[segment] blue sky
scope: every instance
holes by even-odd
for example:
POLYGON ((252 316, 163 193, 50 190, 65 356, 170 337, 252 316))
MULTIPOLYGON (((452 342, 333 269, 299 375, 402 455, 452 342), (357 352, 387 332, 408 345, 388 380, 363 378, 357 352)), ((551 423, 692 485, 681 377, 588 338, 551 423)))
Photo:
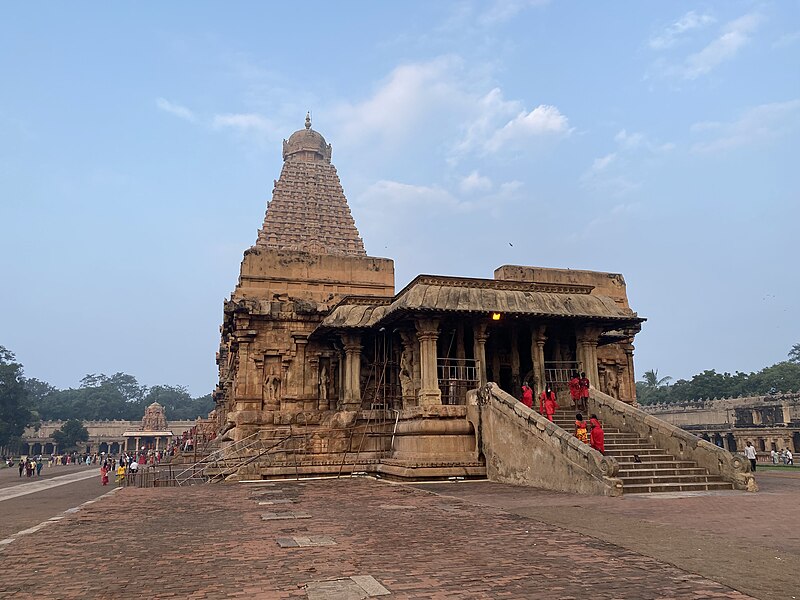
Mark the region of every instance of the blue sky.
POLYGON ((634 309, 649 319, 636 341, 637 373, 652 368, 678 379, 708 368, 751 371, 783 359, 800 337, 800 278, 797 274, 800 209, 800 2, 586 2, 509 0, 492 2, 365 2, 116 4, 9 4, 0 23, 0 343, 15 352, 29 375, 63 387, 76 386, 85 373, 127 371, 146 384, 182 384, 196 395, 212 391, 223 301, 235 287, 242 252, 253 243, 281 165, 281 140, 302 126, 307 109, 327 140, 368 253, 395 259, 398 290, 419 272, 488 277, 503 263, 622 272, 634 309))

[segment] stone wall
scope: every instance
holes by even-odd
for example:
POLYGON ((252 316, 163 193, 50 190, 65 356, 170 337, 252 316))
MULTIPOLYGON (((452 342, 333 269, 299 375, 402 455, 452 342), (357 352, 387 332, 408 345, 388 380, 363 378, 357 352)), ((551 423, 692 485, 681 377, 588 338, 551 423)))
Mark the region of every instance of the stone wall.
POLYGON ((620 467, 614 458, 604 456, 523 404, 492 383, 480 390, 470 392, 470 417, 478 432, 481 451, 485 457, 487 473, 490 480, 567 492, 598 495, 619 496, 623 491, 621 480, 615 477, 620 467))

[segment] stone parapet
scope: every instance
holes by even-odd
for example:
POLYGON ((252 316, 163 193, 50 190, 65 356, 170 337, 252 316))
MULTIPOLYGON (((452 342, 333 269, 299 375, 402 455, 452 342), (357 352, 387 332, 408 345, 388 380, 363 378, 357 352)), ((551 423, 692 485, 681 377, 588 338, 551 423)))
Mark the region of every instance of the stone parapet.
POLYGON ((723 480, 731 482, 738 489, 750 491, 758 490, 748 462, 743 455, 731 453, 680 428, 656 417, 640 409, 615 399, 594 389, 590 389, 589 414, 596 414, 604 425, 634 432, 680 460, 693 461, 700 467, 707 469, 710 474, 720 476, 723 480))
POLYGON ((477 428, 481 454, 485 456, 487 475, 491 480, 566 492, 610 496, 620 496, 623 492, 623 484, 616 476, 620 467, 614 458, 604 456, 500 389, 497 385, 490 383, 480 389, 468 393, 468 417, 477 428))

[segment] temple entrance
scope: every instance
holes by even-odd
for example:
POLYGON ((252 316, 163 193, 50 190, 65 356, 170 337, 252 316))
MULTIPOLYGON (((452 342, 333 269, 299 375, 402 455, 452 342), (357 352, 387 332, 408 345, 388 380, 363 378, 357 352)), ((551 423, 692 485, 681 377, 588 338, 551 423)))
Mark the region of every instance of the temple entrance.
POLYGON ((733 434, 729 432, 726 436, 728 446, 728 450, 731 452, 735 452, 737 451, 737 447, 736 440, 733 434))

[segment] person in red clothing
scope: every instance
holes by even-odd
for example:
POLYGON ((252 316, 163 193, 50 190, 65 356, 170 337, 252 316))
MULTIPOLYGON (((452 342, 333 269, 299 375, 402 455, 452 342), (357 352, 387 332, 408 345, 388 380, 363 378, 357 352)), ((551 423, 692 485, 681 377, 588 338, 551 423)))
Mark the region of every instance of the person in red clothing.
POLYGON ((533 409, 533 390, 529 387, 527 382, 524 382, 522 386, 522 396, 521 401, 529 408, 533 409))
POLYGON ((544 392, 540 396, 540 413, 544 413, 550 421, 553 421, 553 415, 558 408, 556 392, 553 392, 550 385, 548 384, 544 392))
POLYGON ((604 443, 604 432, 600 423, 596 415, 592 414, 590 420, 592 427, 590 435, 590 446, 602 454, 605 454, 604 443))
POLYGON ((581 401, 581 391, 580 378, 576 370, 572 375, 572 376, 568 384, 571 398, 576 409, 580 407, 581 401))
POLYGON ((581 372, 579 381, 580 395, 580 402, 581 406, 579 408, 585 412, 588 411, 588 403, 589 395, 590 383, 584 372, 581 372))

